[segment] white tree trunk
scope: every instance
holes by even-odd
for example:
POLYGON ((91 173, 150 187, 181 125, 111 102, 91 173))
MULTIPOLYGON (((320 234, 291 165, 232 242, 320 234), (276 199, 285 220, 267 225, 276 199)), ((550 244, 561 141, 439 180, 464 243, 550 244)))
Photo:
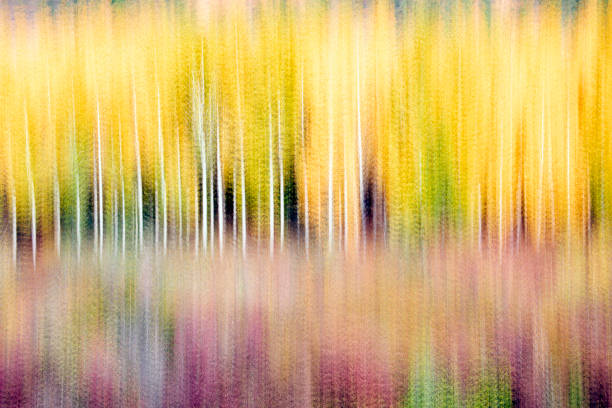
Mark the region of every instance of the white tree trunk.
POLYGON ((242 251, 244 257, 246 255, 247 237, 246 202, 245 179, 244 147, 244 138, 242 124, 241 108, 240 83, 238 59, 238 38, 237 27, 235 24, 235 53, 236 71, 237 93, 238 123, 239 128, 240 150, 240 161, 241 171, 240 175, 241 193, 241 217, 242 239, 242 251))
POLYGON ((162 125, 161 118, 161 106, 159 88, 158 86, 156 90, 157 100, 157 111, 158 133, 158 146, 160 166, 160 182, 162 206, 163 216, 162 214, 163 222, 162 231, 163 253, 165 254, 167 250, 168 224, 167 213, 167 200, 165 176, 165 169, 164 146, 162 125))
POLYGON ((25 130, 26 166, 28 183, 29 197, 31 212, 31 236, 32 248, 33 264, 36 268, 37 242, 36 234, 37 230, 36 221, 36 202, 33 177, 31 165, 31 157, 29 137, 29 128, 27 109, 24 104, 25 130))
POLYGON ((98 218, 99 226, 99 248, 100 256, 102 256, 103 249, 104 233, 104 227, 103 214, 104 210, 103 205, 103 188, 102 173, 101 144, 101 127, 100 118, 99 101, 96 95, 96 110, 97 132, 97 163, 98 169, 97 173, 98 179, 98 195, 99 199, 98 208, 99 214, 98 218))
POLYGON ((280 225, 280 248, 282 253, 284 246, 284 222, 285 218, 284 211, 284 177, 283 154, 281 123, 281 113, 280 96, 280 92, 277 99, 278 107, 278 143, 279 165, 279 187, 280 225))
POLYGON ((137 219, 138 227, 136 237, 137 245, 140 251, 143 249, 143 197, 142 178, 140 150, 137 115, 137 108, 134 79, 132 77, 133 110, 134 120, 134 133, 136 156, 137 184, 137 219))
POLYGON ((305 250, 308 257, 309 252, 309 208, 308 185, 308 170, 306 154, 304 119, 304 76, 303 69, 302 67, 301 78, 301 133, 302 155, 304 170, 304 215, 304 230, 305 250))
POLYGON ((273 158, 272 117, 271 106, 269 102, 269 104, 269 171, 269 223, 270 255, 272 256, 274 253, 274 209, 274 173, 273 158))
POLYGON ((217 166, 217 192, 218 198, 217 202, 218 210, 219 236, 219 249, 221 256, 223 252, 224 242, 224 223, 223 219, 224 213, 223 192, 222 175, 222 166, 220 158, 220 146, 219 123, 219 118, 218 105, 216 108, 216 152, 217 158, 216 162, 217 166))

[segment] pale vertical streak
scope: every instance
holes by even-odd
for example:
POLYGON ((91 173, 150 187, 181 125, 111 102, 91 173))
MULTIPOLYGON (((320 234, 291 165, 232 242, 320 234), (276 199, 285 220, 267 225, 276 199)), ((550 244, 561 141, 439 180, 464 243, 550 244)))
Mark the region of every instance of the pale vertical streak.
POLYGON ((100 256, 102 256, 103 248, 104 232, 103 209, 103 198, 102 169, 101 146, 101 125, 100 121, 99 98, 96 91, 96 110, 97 132, 97 160, 98 170, 97 174, 98 178, 98 197, 99 201, 98 205, 99 217, 98 215, 99 229, 99 246, 100 256))
POLYGON ((156 86, 157 106, 157 114, 158 136, 158 146, 160 165, 160 175, 162 207, 163 215, 162 237, 164 254, 166 253, 167 249, 168 220, 167 219, 167 202, 165 176, 164 155, 164 147, 162 126, 161 119, 161 103, 160 98, 159 85, 156 86))
MULTIPOLYGON (((114 149, 114 142, 111 137, 110 146, 111 144, 111 155, 110 153, 111 161, 112 186, 111 191, 112 191, 111 210, 111 222, 112 240, 111 244, 113 249, 113 254, 116 258, 118 249, 118 196, 116 176, 116 159, 114 149)), ((111 136, 112 134, 112 127, 111 129, 111 136)))
MULTIPOLYGON (((256 211, 257 217, 257 254, 259 255, 260 251, 261 235, 261 183, 258 183, 257 188, 258 186, 257 197, 257 207, 256 211)), ((261 173, 259 172, 258 172, 258 178, 260 181, 261 177, 261 173)))
MULTIPOLYGON (((424 219, 423 208, 423 186, 422 153, 419 146, 418 157, 418 169, 419 181, 418 185, 419 197, 419 204, 418 202, 419 210, 419 240, 422 246, 423 240, 424 219)), ((376 218, 374 218, 374 223, 376 226, 376 218)), ((480 194, 479 197, 480 200, 480 194)), ((376 209, 376 203, 375 206, 376 209)))
POLYGON ((542 220, 543 180, 543 173, 544 151, 544 96, 542 96, 541 128, 540 133, 540 146, 539 181, 538 191, 537 218, 537 223, 536 221, 537 229, 537 245, 540 245, 541 238, 542 220))
MULTIPOLYGON (((586 190, 587 191, 583 190, 583 206, 587 208, 583 208, 583 245, 586 248, 588 244, 589 236, 590 238, 591 226, 590 218, 591 212, 591 205, 590 182, 590 166, 586 165, 586 190), (585 227, 587 231, 584 231, 585 227)), ((587 154, 587 164, 589 160, 589 156, 587 154)))
POLYGON ((280 91, 277 98, 278 106, 278 143, 279 165, 279 188, 280 226, 280 248, 282 252, 284 245, 284 221, 285 217, 284 212, 284 178, 283 155, 282 143, 281 122, 281 114, 280 95, 280 91))
POLYGON ((510 78, 509 82, 510 94, 509 100, 510 106, 509 122, 510 144, 510 152, 509 157, 510 161, 509 165, 510 185, 510 191, 508 195, 510 201, 508 211, 509 222, 508 225, 510 226, 509 233, 509 239, 511 242, 511 229, 513 225, 513 214, 514 216, 513 207, 513 200, 514 198, 512 192, 514 168, 513 163, 514 144, 513 121, 513 71, 514 63, 513 65, 514 51, 514 25, 513 23, 510 50, 510 72, 509 74, 510 78))
POLYGON ((344 195, 341 189, 338 193, 337 203, 338 225, 338 229, 337 234, 338 238, 337 241, 337 245, 339 248, 343 248, 344 242, 344 230, 345 226, 343 223, 343 213, 344 213, 343 209, 344 195))
POLYGON ((93 178, 93 216, 94 236, 93 251, 97 254, 99 247, 98 241, 99 239, 99 224, 98 219, 99 215, 98 208, 99 203, 98 198, 97 167, 97 158, 95 152, 95 144, 92 144, 92 156, 93 178))
POLYGON ((555 205, 555 193, 554 180, 552 174, 552 160, 553 162, 552 153, 552 134, 551 125, 552 121, 548 119, 548 130, 547 134, 548 150, 547 148, 548 156, 548 182, 550 193, 550 205, 551 227, 551 233, 550 235, 551 239, 554 239, 556 235, 556 219, 555 214, 556 210, 555 205))
POLYGON ((303 65, 301 71, 301 139, 303 160, 304 176, 304 202, 305 207, 304 211, 305 215, 305 232, 304 230, 305 238, 305 246, 306 254, 308 257, 309 251, 309 208, 308 185, 308 168, 306 158, 305 133, 304 130, 304 80, 303 65))
POLYGON ((470 217, 470 235, 472 246, 474 245, 475 237, 475 214, 474 216, 475 208, 475 202, 474 193, 470 194, 470 207, 469 211, 470 217))
POLYGON ((569 85, 568 85, 567 108, 567 120, 566 143, 566 169, 567 197, 566 195, 567 215, 566 225, 567 231, 567 241, 568 247, 570 242, 571 224, 571 194, 570 171, 570 116, 569 85))
POLYGON ((122 251, 122 257, 125 258, 126 232, 126 227, 125 204, 125 188, 123 164, 122 144, 122 140, 121 121, 119 121, 119 168, 121 183, 121 215, 122 223, 121 221, 122 229, 121 233, 122 235, 121 239, 122 251))
MULTIPOLYGON (((600 145, 600 163, 599 170, 600 176, 599 174, 600 188, 599 192, 600 206, 600 212, 601 222, 605 222, 606 218, 605 217, 605 212, 604 189, 604 151, 604 147, 600 145)), ((604 135, 600 134, 600 140, 603 140, 603 136, 604 135)), ((600 125, 600 132, 604 132, 601 129, 600 125)))
POLYGON ((12 134, 9 130, 8 135, 8 155, 11 183, 10 191, 11 197, 11 212, 12 234, 12 251, 13 265, 16 265, 17 261, 17 219, 15 179, 13 163, 12 142, 12 134))
MULTIPOLYGON (((138 232, 138 207, 137 205, 132 207, 132 216, 136 223, 136 227, 133 230, 133 234, 131 234, 133 239, 133 246, 136 252, 140 249, 140 246, 138 241, 139 237, 138 232)), ((133 192, 132 196, 134 201, 137 203, 138 201, 136 192, 133 192)))
POLYGON ((36 226, 36 205, 33 176, 31 169, 31 157, 29 137, 29 125, 26 105, 24 101, 25 136, 26 160, 26 167, 30 200, 31 214, 31 238, 32 246, 33 264, 36 268, 37 239, 36 234, 37 229, 36 226))
MULTIPOLYGON (((199 255, 199 205, 198 203, 199 199, 197 183, 196 179, 196 184, 194 190, 194 212, 195 228, 195 232, 194 236, 195 240, 194 247, 195 245, 195 256, 199 255)), ((207 217, 203 221, 203 225, 207 225, 207 217)), ((203 194, 207 194, 204 191, 203 194)))
POLYGON ((233 161, 232 180, 232 241, 235 250, 236 243, 237 231, 237 210, 236 187, 236 162, 235 157, 233 161))
POLYGON ((346 148, 345 144, 346 140, 346 136, 344 136, 343 141, 343 165, 344 169, 343 180, 343 201, 344 227, 343 225, 344 231, 344 247, 346 252, 348 249, 348 207, 347 190, 348 192, 347 185, 347 178, 346 173, 347 175, 346 162, 346 148))
MULTIPOLYGON (((356 88, 357 110, 357 133, 358 155, 359 190, 359 205, 361 225, 362 233, 365 240, 365 229, 364 206, 364 197, 363 174, 363 164, 362 141, 360 92, 360 59, 359 34, 358 32, 356 43, 356 88)), ((357 242, 359 239, 359 234, 356 234, 357 242)))
POLYGON ((182 250, 183 243, 183 222, 182 199, 182 191, 181 168, 180 146, 179 135, 179 131, 178 126, 176 130, 177 136, 176 142, 177 154, 177 164, 178 202, 178 210, 179 232, 179 245, 182 250))
POLYGON ((14 184, 11 188, 11 199, 12 221, 12 244, 13 264, 16 265, 17 261, 17 218, 16 211, 17 213, 16 204, 16 194, 14 184))
MULTIPOLYGON (((60 198, 58 174, 57 151, 55 143, 53 146, 54 150, 53 181, 53 188, 54 228, 55 247, 57 256, 60 256, 61 244, 61 235, 60 212, 60 198)), ((47 77, 47 104, 48 124, 50 129, 52 125, 51 112, 51 101, 49 77, 47 77)), ((55 135, 53 135, 54 139, 55 141, 55 135)))
POLYGON ((342 243, 345 253, 348 252, 349 241, 348 240, 349 233, 348 220, 348 203, 347 194, 348 190, 347 181, 347 155, 346 151, 347 137, 347 133, 343 131, 342 138, 342 184, 342 199, 339 203, 340 210, 339 214, 341 218, 340 224, 342 224, 343 239, 343 243, 342 243))
POLYGON ((74 169, 76 182, 75 183, 75 192, 76 198, 75 202, 76 210, 76 229, 77 251, 77 260, 80 260, 81 246, 81 228, 80 213, 81 209, 80 202, 80 181, 78 157, 78 153, 76 145, 77 130, 76 125, 76 110, 74 96, 74 87, 72 93, 72 143, 73 155, 76 169, 74 169))
POLYGON ((219 236, 219 249, 221 256, 223 252, 224 243, 223 239, 224 229, 223 218, 224 210, 222 192, 223 194, 222 179, 222 172, 220 156, 220 149, 219 126, 219 118, 218 105, 216 105, 216 150, 217 184, 218 204, 217 202, 218 210, 219 236))
POLYGON ((333 128, 333 108, 332 103, 333 99, 332 90, 333 79, 332 78, 332 60, 330 55, 329 69, 328 96, 328 152, 329 156, 328 161, 328 247, 330 251, 333 246, 333 225, 334 221, 333 216, 333 144, 334 139, 333 128))
POLYGON ((238 62, 238 40, 237 25, 235 22, 235 55, 236 71, 238 116, 238 120, 240 144, 240 158, 241 172, 240 176, 241 188, 241 215, 242 249, 243 256, 246 255, 247 235, 246 208, 245 174, 244 157, 244 138, 242 124, 241 108, 240 89, 239 67, 238 62))
MULTIPOLYGON (((134 241, 133 243, 135 250, 139 250, 142 249, 139 242, 138 225, 134 232, 133 237, 134 241)), ((132 215, 137 221, 138 217, 138 206, 134 206, 132 213, 132 215)), ((136 202, 138 202, 138 200, 135 192, 134 191, 133 196, 133 197, 136 202)))
POLYGON ((155 177, 154 188, 154 236, 155 234, 154 241, 155 255, 158 256, 159 244, 159 219, 158 188, 158 182, 157 177, 155 177))
POLYGON ((134 135, 136 155, 137 185, 137 220, 138 224, 137 239, 139 250, 142 250, 143 244, 143 197, 142 176, 140 154, 140 147, 138 131, 137 110, 135 87, 134 80, 132 71, 132 91, 134 123, 134 135))
POLYGON ((478 244, 479 252, 483 251, 482 250, 482 207, 481 186, 479 182, 477 191, 478 209, 477 217, 478 219, 478 244))
MULTIPOLYGON (((196 85, 195 75, 193 73, 191 85, 193 94, 192 99, 192 107, 193 121, 196 125, 197 140, 201 150, 202 141, 201 139, 202 117, 203 113, 201 107, 201 97, 199 90, 200 85, 198 81, 196 85)), ((199 205, 198 178, 196 177, 194 192, 194 207, 195 229, 195 255, 199 255, 199 205)), ((202 183, 202 188, 203 202, 206 198, 206 191, 204 187, 204 183, 202 183)), ((203 229, 207 222, 207 217, 203 217, 203 229)), ((206 176, 204 167, 202 165, 203 175, 202 173, 203 181, 206 176)), ((206 235, 203 234, 203 241, 206 241, 206 235)), ((200 160, 205 160, 202 156, 200 160)))
POLYGON ((118 226, 119 221, 118 208, 118 194, 115 180, 113 183, 114 186, 113 191, 113 245, 114 255, 117 256, 118 248, 118 237, 119 233, 118 226))
POLYGON ((386 205, 385 206, 384 196, 382 196, 381 199, 381 209, 383 220, 383 241, 385 248, 387 247, 388 239, 388 234, 389 224, 386 205))
MULTIPOLYGON (((525 190, 524 181, 524 164, 523 160, 524 152, 524 138, 519 137, 518 141, 519 147, 516 148, 520 151, 517 154, 519 158, 518 178, 516 198, 516 248, 519 248, 521 243, 521 234, 524 227, 522 224, 525 217, 523 215, 524 208, 523 208, 525 200, 524 199, 525 190)), ((519 69, 519 84, 522 80, 522 75, 519 69)), ((520 94, 519 92, 519 103, 520 101, 520 94)))
POLYGON ((189 197, 184 197, 188 200, 186 204, 186 210, 185 208, 186 214, 183 216, 185 217, 184 221, 185 223, 184 232, 183 234, 185 238, 184 239, 186 242, 188 249, 191 249, 191 232, 192 224, 191 226, 192 218, 188 212, 189 204, 189 197))
MULTIPOLYGON (((214 217, 214 172, 213 165, 211 162, 210 175, 210 184, 209 188, 210 204, 210 243, 210 247, 211 255, 214 251, 214 238, 215 234, 214 217)), ((212 136, 211 138, 211 149, 212 147, 212 136)))
POLYGON ((269 116, 268 120, 269 126, 269 224, 270 230, 269 234, 270 240, 270 255, 272 256, 274 252, 274 186, 273 153, 272 124, 272 120, 271 116, 272 114, 270 100, 268 104, 269 112, 269 116))
MULTIPOLYGON (((502 228, 503 220, 503 171, 504 149, 504 131, 505 133, 503 117, 504 112, 502 109, 502 116, 500 122, 498 130, 500 135, 499 161, 498 186, 498 239, 499 253, 501 257, 503 226, 502 228)), ((491 227, 491 236, 494 230, 491 227)))
POLYGON ((521 210, 522 204, 521 200, 522 196, 522 170, 519 169, 517 178, 519 180, 517 184, 516 199, 516 211, 515 215, 516 231, 515 246, 517 249, 520 245, 520 239, 522 226, 521 225, 522 222, 521 217, 521 210))
MULTIPOLYGON (((214 154, 212 158, 211 158, 210 171, 210 192, 209 190, 210 198, 210 234, 211 254, 214 253, 214 239, 215 235, 214 220, 214 154)), ((208 129, 209 145, 212 150, 213 144, 213 133, 214 133, 212 128, 213 124, 212 107, 212 91, 209 94, 209 116, 208 129)), ((203 222, 207 222, 204 219, 203 222)))
POLYGON ((208 187, 207 172, 206 147, 203 125, 204 103, 205 94, 204 96, 203 62, 202 60, 201 74, 202 78, 201 79, 200 91, 198 94, 198 126, 200 140, 201 158, 202 182, 201 181, 202 195, 202 232, 203 250, 205 254, 207 250, 208 227, 207 229, 208 209, 208 202, 207 191, 208 187))
POLYGON ((503 118, 501 124, 500 134, 501 138, 500 142, 499 163, 499 180, 498 213, 498 242, 500 254, 503 246, 503 171, 504 149, 504 137, 503 118))
MULTIPOLYGON (((604 157, 604 142, 604 127, 603 125, 605 113, 605 106, 601 100, 600 101, 601 107, 599 110, 600 116, 599 121, 601 125, 599 127, 600 154, 600 164, 599 168, 600 174, 600 189, 599 193, 600 199, 600 217, 605 227, 607 223, 607 217, 605 216, 606 212, 606 203, 604 199, 604 157)), ((605 85, 601 84, 600 87, 604 90, 605 85)), ((600 99, 603 97, 600 95, 600 99)))
MULTIPOLYGON (((457 130, 456 128, 458 145, 461 145, 464 139, 463 128, 463 118, 464 114, 463 103, 463 71, 462 67, 463 61, 463 43, 459 47, 458 69, 457 78, 458 84, 457 99, 458 97, 457 106, 457 130)), ((456 176, 455 181, 459 186, 461 183, 461 171, 459 170, 461 163, 461 149, 458 147, 456 170, 457 175, 456 176)), ((473 209, 472 207, 470 216, 471 220, 470 231, 472 242, 473 240, 473 209)), ((461 33, 465 35, 465 32, 461 33)))

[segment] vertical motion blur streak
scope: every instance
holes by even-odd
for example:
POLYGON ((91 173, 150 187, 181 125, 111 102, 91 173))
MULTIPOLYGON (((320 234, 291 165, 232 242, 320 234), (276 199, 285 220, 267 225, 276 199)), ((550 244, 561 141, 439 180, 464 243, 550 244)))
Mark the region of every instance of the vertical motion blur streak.
POLYGON ((0 407, 381 407, 612 406, 612 11, 607 0, 390 1, 162 0, 11 0, 0 4, 0 407))

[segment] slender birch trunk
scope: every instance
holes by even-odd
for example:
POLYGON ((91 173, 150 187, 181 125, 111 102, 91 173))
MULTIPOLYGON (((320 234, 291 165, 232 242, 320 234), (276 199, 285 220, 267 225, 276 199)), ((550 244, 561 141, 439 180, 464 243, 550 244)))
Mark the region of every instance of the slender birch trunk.
POLYGON ((28 185, 30 206, 31 210, 31 236, 32 248, 33 264, 36 268, 37 242, 37 238, 36 234, 37 232, 36 219, 36 202, 34 186, 34 181, 31 166, 31 155, 29 137, 29 124, 28 120, 27 109, 24 104, 25 134, 26 166, 28 185))
MULTIPOLYGON (((200 129, 202 117, 201 104, 201 96, 199 93, 200 85, 195 78, 195 74, 192 74, 191 82, 192 94, 191 103, 192 101, 192 123, 195 124, 195 131, 197 143, 201 148, 201 144, 200 135, 201 137, 200 129)), ((199 196, 198 185, 199 181, 196 174, 194 185, 194 203, 195 237, 195 256, 199 255, 199 196)), ((202 191, 203 198, 205 199, 206 194, 203 188, 202 191)), ((206 219, 204 219, 204 223, 206 223, 206 219)), ((203 173, 202 177, 205 177, 203 173)), ((204 241, 205 237, 203 237, 204 241)))
POLYGON ((93 211, 94 223, 94 240, 93 249, 95 254, 97 254, 99 249, 99 225, 98 218, 99 214, 98 209, 98 196, 97 167, 97 161, 95 151, 96 150, 94 145, 92 145, 92 156, 93 178, 93 203, 94 207, 93 211))
POLYGON ((281 123, 281 112, 280 95, 280 91, 277 99, 278 107, 278 144, 279 166, 279 196, 280 216, 280 248, 282 253, 284 246, 284 222, 285 218, 284 209, 284 176, 283 155, 281 123))
MULTIPOLYGON (((213 133, 214 133, 212 128, 213 124, 212 105, 212 93, 210 93, 209 98, 209 145, 211 149, 211 156, 210 174, 209 172, 210 180, 209 192, 210 202, 210 236, 211 254, 214 253, 214 239, 215 235, 214 220, 214 165, 212 162, 214 162, 214 153, 212 152, 213 140, 213 133)), ((203 222, 207 222, 204 219, 203 222)))
POLYGON ((198 115, 199 124, 201 157, 202 185, 202 235, 203 247, 205 254, 207 250, 207 241, 208 235, 207 226, 208 212, 207 181, 207 157, 205 138, 203 127, 203 116, 204 112, 203 107, 204 89, 204 85, 202 82, 201 89, 202 91, 200 95, 198 115))
POLYGON ((99 100, 97 95, 96 98, 96 110, 97 132, 97 163, 98 169, 97 173, 98 177, 98 193, 99 201, 98 208, 99 214, 98 218, 99 226, 99 247, 100 257, 103 253, 104 229, 104 223, 103 214, 104 210, 103 205, 103 192, 102 169, 101 146, 101 124, 100 119, 99 100))
POLYGON ((306 255, 309 256, 309 208, 308 185, 308 170, 306 154, 305 134, 304 127, 304 79, 303 66, 301 72, 301 92, 300 90, 301 98, 301 133, 302 155, 304 171, 304 210, 305 216, 304 235, 306 255))
MULTIPOLYGON (((344 168, 343 181, 343 202, 344 206, 343 210, 344 218, 344 246, 346 252, 348 249, 348 201, 347 197, 348 191, 347 181, 346 154, 346 147, 344 144, 343 149, 343 164, 344 168)), ((343 140, 346 141, 346 135, 343 140)))
POLYGON ((13 163, 12 142, 12 134, 9 130, 8 135, 8 154, 10 174, 10 181, 11 213, 12 239, 12 253, 13 265, 16 266, 17 260, 17 219, 16 198, 15 179, 13 163))
POLYGON ((114 256, 117 256, 118 250, 118 241, 119 231, 118 227, 119 223, 118 206, 118 193, 116 185, 116 180, 113 183, 114 186, 113 191, 113 246, 114 256))
POLYGON ((236 171, 235 158, 233 162, 232 179, 232 241, 235 250, 237 231, 237 210, 236 189, 236 174, 235 169, 236 171))
POLYGON ((544 154, 544 97, 542 97, 541 129, 540 132, 540 150, 539 173, 538 200, 537 205, 537 218, 536 222, 537 228, 536 240, 538 248, 541 242, 542 224, 542 211, 543 189, 543 176, 544 154))
MULTIPOLYGON (((199 198, 197 180, 196 180, 194 188, 194 208, 195 230, 195 235, 194 233, 195 241, 195 252, 196 256, 199 255, 199 202, 198 204, 199 198)), ((203 219, 203 225, 207 225, 207 219, 203 219)), ((203 192, 204 196, 205 198, 205 194, 203 192)))
POLYGON ((274 209, 274 177, 273 154, 272 121, 272 115, 271 106, 269 102, 269 116, 268 120, 269 124, 269 224, 270 253, 271 257, 274 253, 274 209))
POLYGON ((156 89, 157 101, 157 111, 158 133, 158 147, 159 155, 161 192, 163 225, 162 230, 163 253, 166 254, 167 248, 168 227, 167 210, 167 200, 165 176, 165 166, 163 132, 161 118, 161 105, 159 87, 158 85, 156 89))
MULTIPOLYGON (((53 178, 53 204, 54 238, 56 253, 58 257, 60 256, 61 242, 60 208, 60 198, 58 174, 57 151, 57 147, 54 142, 53 149, 54 149, 53 178)), ((50 131, 52 127, 51 108, 51 101, 49 77, 47 77, 47 104, 48 124, 50 131)), ((51 138, 55 141, 55 137, 51 138)))
POLYGON ((482 207, 481 186, 479 182, 477 191, 478 209, 477 217, 478 219, 478 244, 479 252, 483 251, 482 250, 482 207))
MULTIPOLYGON (((259 255, 260 251, 261 235, 261 183, 258 183, 257 200, 257 207, 256 211, 257 215, 257 254, 259 255)), ((258 176, 259 181, 261 178, 261 174, 259 171, 258 176)))
POLYGON ((555 240, 556 236, 556 218, 555 193, 554 195, 555 188, 555 184, 552 173, 553 173, 552 164, 553 164, 552 149, 552 138, 551 121, 548 121, 548 125, 547 140, 548 146, 547 150, 548 156, 548 183, 550 194, 550 209, 551 223, 550 238, 555 240))
POLYGON ((333 120, 333 106, 332 83, 333 85, 332 76, 332 67, 330 62, 329 84, 328 85, 329 92, 328 97, 328 150, 329 154, 328 163, 328 247, 330 251, 333 247, 333 226, 334 222, 333 211, 333 202, 334 198, 333 193, 333 161, 334 149, 333 145, 334 141, 333 120))
POLYGON ((80 261, 81 245, 81 220, 80 214, 81 210, 80 197, 80 176, 78 154, 76 143, 76 114, 75 110, 74 93, 73 96, 73 105, 72 141, 71 141, 73 153, 73 162, 75 177, 75 201, 76 223, 75 227, 76 231, 77 249, 77 260, 80 261))
MULTIPOLYGON (((359 192, 359 207, 360 213, 362 234, 365 242, 365 225, 364 202, 363 168, 362 137, 361 119, 360 94, 360 55, 359 38, 356 39, 356 63, 357 67, 356 72, 356 88, 357 110, 357 133, 358 155, 358 170, 359 192)), ((356 234, 357 240, 359 240, 359 234, 356 234)))
POLYGON ((54 211, 54 230, 56 255, 59 257, 61 252, 61 235, 60 212, 60 196, 58 175, 57 168, 57 164, 55 164, 54 177, 53 201, 54 211))
POLYGON ((143 250, 143 195, 142 180, 142 176, 140 154, 140 147, 138 131, 137 111, 137 107, 135 89, 134 79, 132 76, 133 113, 134 117, 134 135, 136 155, 137 185, 137 219, 138 227, 137 234, 137 239, 136 239, 139 250, 143 250))
POLYGON ((177 129, 177 137, 176 141, 177 155, 177 173, 178 181, 177 179, 178 185, 178 206, 179 240, 179 245, 182 250, 183 244, 183 214, 182 209, 183 205, 182 200, 182 190, 181 169, 181 165, 180 146, 178 128, 177 129))
POLYGON ((567 226, 566 236, 568 248, 569 247, 571 234, 571 193, 570 170, 570 116, 569 93, 568 89, 567 110, 567 120, 566 143, 566 180, 567 188, 566 186, 567 194, 566 198, 567 212, 567 218, 566 222, 567 226))
POLYGON ((240 150, 240 161, 241 171, 240 175, 241 179, 240 181, 241 185, 241 217, 242 239, 242 252, 244 257, 246 255, 247 235, 246 205, 245 176, 244 151, 244 140, 241 109, 241 96, 240 83, 238 59, 238 38, 237 25, 235 25, 235 54, 236 72, 237 94, 238 124, 239 128, 240 150))
POLYGON ((17 261, 17 223, 16 194, 14 184, 11 188, 11 196, 12 228, 12 244, 13 264, 16 265, 17 261))
POLYGON ((504 138, 503 119, 502 122, 502 129, 500 129, 500 138, 499 169, 499 186, 498 209, 498 237, 499 253, 501 256, 501 252, 503 244, 503 175, 504 143, 504 138))
POLYGON ((155 237, 154 238, 155 242, 154 243, 155 253, 156 257, 159 253, 159 230, 160 226, 159 217, 159 204, 158 181, 156 176, 155 180, 154 193, 154 233, 155 237))
POLYGON ((124 173, 123 166, 122 143, 122 136, 121 127, 119 124, 119 168, 121 187, 121 224, 122 228, 121 235, 122 257, 123 259, 125 256, 125 248, 126 228, 125 205, 125 190, 124 173))
POLYGON ((223 196, 222 173, 222 166, 220 158, 220 146, 219 123, 219 117, 218 106, 216 106, 216 150, 217 184, 217 192, 218 198, 217 202, 218 210, 219 236, 219 246, 220 256, 223 252, 224 242, 224 224, 223 220, 224 210, 223 196))

